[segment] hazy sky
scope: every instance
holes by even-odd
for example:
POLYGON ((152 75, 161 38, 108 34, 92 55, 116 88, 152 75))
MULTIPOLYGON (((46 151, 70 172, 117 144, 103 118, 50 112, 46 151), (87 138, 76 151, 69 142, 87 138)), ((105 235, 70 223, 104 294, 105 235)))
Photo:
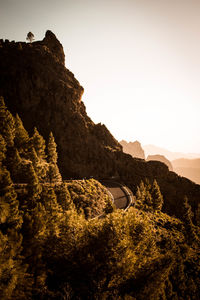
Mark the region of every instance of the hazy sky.
POLYGON ((103 122, 118 140, 125 139, 129 141, 139 140, 143 144, 155 144, 173 151, 192 152, 200 152, 200 10, 200 0, 194 0, 69 0, 33 0, 0 0, 0 38, 25 41, 27 32, 32 30, 37 40, 43 39, 46 30, 49 29, 53 31, 63 45, 66 57, 66 65, 75 75, 85 90, 83 98, 88 114, 95 123, 103 122))

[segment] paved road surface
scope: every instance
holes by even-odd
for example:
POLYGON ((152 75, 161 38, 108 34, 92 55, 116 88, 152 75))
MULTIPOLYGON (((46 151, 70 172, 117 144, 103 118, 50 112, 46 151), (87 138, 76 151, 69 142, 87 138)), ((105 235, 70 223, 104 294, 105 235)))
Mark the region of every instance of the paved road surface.
POLYGON ((131 194, 131 192, 126 186, 122 185, 119 183, 111 181, 101 181, 101 182, 109 191, 112 195, 114 199, 114 203, 117 208, 122 209, 126 209, 130 205, 133 200, 131 194))

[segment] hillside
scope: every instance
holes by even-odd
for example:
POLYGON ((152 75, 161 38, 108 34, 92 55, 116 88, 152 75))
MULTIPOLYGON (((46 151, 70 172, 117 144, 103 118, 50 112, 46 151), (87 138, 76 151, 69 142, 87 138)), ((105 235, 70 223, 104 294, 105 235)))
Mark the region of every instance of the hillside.
POLYGON ((138 141, 132 142, 127 142, 123 140, 119 142, 121 143, 119 144, 121 144, 123 148, 123 152, 129 154, 133 157, 138 158, 145 159, 145 155, 144 151, 141 146, 141 145, 138 141))
POLYGON ((122 147, 103 124, 94 124, 92 120, 87 116, 84 104, 81 100, 83 89, 72 73, 65 66, 65 58, 62 45, 51 31, 47 31, 44 40, 31 43, 0 41, 0 93, 4 98, 7 105, 12 114, 18 113, 30 135, 32 135, 35 125, 45 139, 48 139, 49 133, 52 132, 57 144, 58 156, 58 166, 64 179, 69 179, 88 178, 92 176, 97 179, 109 178, 114 176, 127 185, 135 193, 140 182, 148 178, 151 183, 156 179, 164 196, 164 211, 172 215, 181 216, 180 210, 185 195, 187 195, 194 211, 197 207, 200 193, 200 186, 196 185, 188 180, 180 177, 174 173, 169 171, 165 165, 156 161, 145 162, 144 160, 137 158, 133 158, 129 155, 122 152, 122 147))
POLYGON ((168 166, 169 170, 169 171, 173 171, 173 168, 171 163, 168 159, 167 160, 165 156, 161 155, 148 155, 147 159, 145 160, 149 161, 153 160, 162 162, 168 166))
POLYGON ((114 208, 107 191, 99 182, 93 179, 85 180, 71 180, 63 183, 57 164, 56 142, 51 132, 47 142, 35 127, 33 135, 29 136, 19 116, 13 116, 7 108, 2 97, 0 97, 0 251, 0 300, 25 300, 86 299, 90 300, 97 299, 113 300, 134 299, 142 300, 179 299, 197 299, 200 292, 200 273, 199 252, 200 238, 199 229, 200 221, 197 213, 195 217, 198 227, 193 224, 191 208, 186 197, 182 209, 182 221, 162 212, 163 198, 156 180, 151 184, 147 179, 138 186, 135 196, 135 205, 126 212, 114 208), (96 218, 103 213, 104 217, 96 218))
POLYGON ((173 166, 174 170, 178 175, 186 177, 191 180, 198 184, 200 184, 200 159, 186 159, 182 158, 180 159, 174 160, 171 162, 173 166))

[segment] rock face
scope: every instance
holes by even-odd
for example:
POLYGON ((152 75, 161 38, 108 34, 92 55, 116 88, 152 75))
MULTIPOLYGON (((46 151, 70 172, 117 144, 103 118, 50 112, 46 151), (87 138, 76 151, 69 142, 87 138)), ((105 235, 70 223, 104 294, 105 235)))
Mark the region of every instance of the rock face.
POLYGON ((22 119, 26 129, 32 134, 35 125, 42 135, 47 138, 51 130, 56 140, 59 159, 58 164, 64 179, 71 178, 95 177, 101 179, 116 176, 127 185, 135 192, 137 187, 141 180, 148 178, 151 182, 156 178, 163 194, 165 199, 164 210, 170 214, 180 214, 180 209, 185 194, 188 195, 194 210, 199 200, 200 190, 200 186, 196 185, 188 180, 180 177, 174 173, 169 171, 166 165, 157 161, 152 161, 148 162, 131 156, 122 152, 122 147, 118 142, 111 134, 104 125, 100 124, 95 125, 87 115, 81 98, 84 90, 71 72, 65 67, 64 63, 65 57, 63 51, 63 47, 52 32, 47 31, 45 38, 41 41, 30 43, 11 42, 0 40, 0 95, 4 96, 7 107, 13 114, 18 113, 22 119))
POLYGON ((137 141, 133 142, 129 142, 129 143, 124 140, 123 140, 119 143, 121 144, 123 148, 123 152, 129 154, 133 157, 138 158, 145 159, 145 155, 144 151, 141 146, 141 144, 137 141))
POLYGON ((72 177, 97 176, 97 171, 91 158, 95 159, 94 152, 98 156, 96 149, 108 146, 114 149, 121 150, 121 146, 113 137, 104 125, 99 124, 95 125, 85 112, 85 107, 81 99, 84 90, 71 72, 65 68, 64 63, 65 58, 62 46, 53 33, 47 30, 45 37, 42 41, 30 43, 21 43, 5 42, 1 41, 0 56, 0 94, 4 96, 7 105, 12 113, 18 112, 24 123, 28 131, 32 132, 34 126, 37 126, 41 134, 47 139, 50 131, 52 131, 58 144, 59 162, 60 167, 65 177, 72 177))
POLYGON ((148 155, 147 160, 148 161, 159 161, 167 165, 169 169, 169 171, 173 171, 173 168, 171 163, 165 156, 161 155, 148 155))

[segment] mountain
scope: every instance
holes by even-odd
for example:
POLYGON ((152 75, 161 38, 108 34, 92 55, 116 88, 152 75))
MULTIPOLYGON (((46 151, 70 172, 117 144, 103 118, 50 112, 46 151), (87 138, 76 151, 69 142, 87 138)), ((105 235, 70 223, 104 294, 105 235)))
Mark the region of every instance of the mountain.
POLYGON ((173 168, 171 163, 167 158, 166 160, 165 156, 161 155, 148 155, 147 159, 145 160, 149 161, 153 160, 154 161, 158 161, 162 162, 167 165, 170 171, 173 171, 173 168))
POLYGON ((163 148, 153 145, 144 145, 142 146, 145 152, 146 156, 151 155, 155 155, 159 154, 160 155, 164 155, 167 159, 171 161, 176 159, 183 158, 191 159, 198 158, 200 157, 200 154, 194 153, 189 153, 173 152, 163 148))
POLYGON ((104 125, 99 124, 95 125, 85 112, 85 107, 81 99, 84 89, 75 78, 73 74, 64 66, 65 58, 62 46, 55 36, 51 31, 47 31, 44 39, 40 42, 28 43, 16 43, 5 41, 0 51, 1 55, 0 63, 1 71, 0 92, 4 97, 9 109, 12 113, 19 112, 28 131, 32 132, 35 125, 37 124, 39 130, 46 139, 50 131, 53 132, 58 145, 58 151, 60 159, 59 164, 61 170, 65 177, 80 177, 97 176, 97 172, 105 173, 104 171, 92 162, 91 158, 96 156, 95 160, 101 160, 101 156, 97 151, 101 152, 101 147, 106 152, 106 147, 110 147, 114 150, 121 149, 120 145, 109 132, 104 125))
POLYGON ((160 187, 165 200, 163 207, 164 211, 174 215, 181 216, 180 208, 183 202, 184 196, 187 195, 194 211, 198 206, 200 192, 200 186, 195 184, 189 180, 169 171, 166 165, 157 161, 151 161, 147 162, 122 152, 122 147, 107 129, 105 125, 100 124, 96 124, 87 116, 84 104, 81 99, 84 90, 72 72, 65 67, 65 57, 62 45, 51 31, 47 31, 43 40, 31 43, 17 42, 10 42, 7 40, 0 40, 0 94, 4 97, 6 104, 13 115, 18 113, 30 135, 32 135, 35 125, 46 141, 51 131, 57 144, 58 156, 58 167, 64 179, 76 178, 93 177, 97 179, 109 178, 114 176, 118 177, 119 181, 124 182, 135 194, 139 183, 147 178, 152 184, 155 178, 160 187))
POLYGON ((5 104, 4 97, 0 96, 0 260, 0 300, 53 299, 146 299, 199 299, 200 289, 200 265, 199 256, 200 230, 200 207, 199 202, 200 186, 169 171, 166 165, 157 161, 145 161, 123 153, 121 147, 104 125, 99 124, 95 125, 85 113, 84 106, 79 97, 83 90, 78 82, 64 66, 64 55, 60 44, 50 31, 43 41, 30 44, 1 41, 0 50, 0 80, 1 94, 7 97, 5 104), (59 160, 64 178, 73 174, 80 177, 91 172, 100 178, 118 175, 118 180, 126 182, 132 190, 133 206, 125 212, 115 207, 107 189, 94 178, 77 180, 63 180, 57 164, 59 160), (45 140, 36 127, 50 135, 45 140), (29 127, 28 133, 19 115, 23 117, 29 127), (58 152, 54 132, 58 139, 61 157, 58 152), (12 109, 13 113, 8 109, 6 102, 12 109), (166 215, 166 210, 174 216, 166 215), (90 158, 85 160, 86 153, 90 158), (66 160, 71 164, 67 165, 66 160))
MULTIPOLYGON (((199 252, 200 230, 199 206, 195 215, 196 227, 193 223, 191 208, 186 197, 181 208, 183 220, 171 217, 162 212, 163 198, 156 180, 151 185, 149 181, 141 182, 133 199, 135 207, 131 207, 125 212, 116 208, 107 189, 94 179, 70 180, 63 182, 57 165, 57 157, 56 144, 52 132, 46 142, 35 128, 33 136, 29 136, 19 116, 13 116, 6 107, 3 97, 0 98, 0 227, 1 246, 0 251, 0 299, 4 300, 49 299, 142 299, 198 299, 200 288, 199 283, 200 273, 199 252)), ((112 194, 117 192, 114 187, 112 194)))
POLYGON ((123 141, 120 141, 120 145, 121 144, 123 148, 123 152, 129 154, 133 157, 144 159, 145 159, 145 156, 144 151, 141 146, 141 145, 138 141, 132 142, 126 142, 125 140, 121 140, 123 141))
POLYGON ((198 184, 200 184, 200 159, 187 159, 184 158, 180 159, 174 160, 171 162, 174 170, 178 175, 186 177, 198 184))

